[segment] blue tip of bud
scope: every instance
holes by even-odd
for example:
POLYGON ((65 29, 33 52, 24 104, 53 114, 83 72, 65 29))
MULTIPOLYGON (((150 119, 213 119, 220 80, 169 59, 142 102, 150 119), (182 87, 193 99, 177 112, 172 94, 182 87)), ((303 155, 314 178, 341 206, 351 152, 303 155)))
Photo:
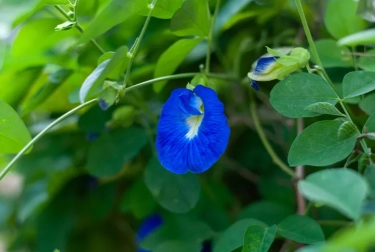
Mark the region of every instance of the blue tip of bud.
POLYGON ((109 105, 102 99, 99 100, 99 105, 102 110, 105 111, 109 108, 109 105))

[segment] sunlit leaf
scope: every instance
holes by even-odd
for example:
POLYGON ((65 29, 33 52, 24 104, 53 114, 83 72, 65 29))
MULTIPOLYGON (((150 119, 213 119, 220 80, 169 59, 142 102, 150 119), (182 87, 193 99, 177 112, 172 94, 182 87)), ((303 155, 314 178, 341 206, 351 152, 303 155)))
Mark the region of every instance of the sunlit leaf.
MULTIPOLYGON (((183 61, 186 57, 201 40, 202 39, 181 39, 169 47, 159 58, 155 69, 154 76, 155 77, 167 76, 173 73, 183 61)), ((160 92, 166 83, 166 81, 155 83, 153 87, 156 92, 160 92)))
POLYGON ((25 125, 17 113, 13 108, 6 103, 0 100, 0 153, 16 153, 20 151, 31 139, 30 134, 25 125))
POLYGON ((354 71, 356 72, 351 72, 345 75, 342 88, 343 90, 343 94, 345 99, 362 95, 372 91, 373 90, 375 90, 375 72, 365 71, 354 71))
POLYGON ((242 252, 267 252, 271 246, 274 239, 276 235, 276 232, 277 226, 275 225, 272 226, 267 228, 268 227, 254 225, 247 228, 247 229, 244 236, 244 244, 242 250, 242 252))

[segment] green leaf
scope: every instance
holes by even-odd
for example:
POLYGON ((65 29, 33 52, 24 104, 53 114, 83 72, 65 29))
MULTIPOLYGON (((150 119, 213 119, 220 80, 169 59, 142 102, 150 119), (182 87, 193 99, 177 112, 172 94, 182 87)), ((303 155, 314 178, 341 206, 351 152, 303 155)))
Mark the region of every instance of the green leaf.
POLYGON ((350 154, 356 142, 358 134, 356 135, 343 135, 343 137, 338 137, 338 131, 342 123, 341 121, 336 120, 334 121, 321 121, 308 126, 293 142, 288 155, 288 161, 291 166, 305 165, 322 166, 330 165, 342 160, 350 154))
POLYGON ((108 5, 103 8, 100 12, 85 30, 79 41, 80 43, 84 43, 104 33, 116 25, 128 20, 137 13, 143 9, 147 8, 147 4, 143 1, 133 0, 113 0, 109 1, 108 5))
POLYGON ((153 213, 154 213, 156 207, 156 203, 153 197, 150 192, 147 188, 143 180, 139 180, 133 184, 125 194, 120 204, 120 208, 122 212, 126 212, 130 210, 133 215, 138 219, 142 219, 153 213))
POLYGON ((80 95, 79 93, 81 103, 83 103, 88 95, 100 85, 101 85, 111 72, 119 65, 121 65, 126 61, 128 49, 126 46, 123 46, 118 49, 114 55, 110 60, 106 60, 99 64, 99 65, 86 79, 82 85, 81 89, 80 90, 80 95))
POLYGON ((191 242, 174 240, 169 240, 171 241, 166 241, 157 246, 154 252, 177 252, 175 251, 182 252, 200 252, 202 248, 201 244, 195 242, 191 242))
MULTIPOLYGON (((320 58, 324 67, 351 67, 353 64, 353 59, 348 48, 343 46, 338 46, 336 41, 332 39, 322 39, 315 42, 316 48, 318 52, 320 58)), ((315 63, 314 58, 312 56, 311 60, 315 63)))
POLYGON ((270 103, 279 113, 285 116, 293 118, 308 117, 316 116, 316 113, 305 110, 307 106, 320 102, 326 102, 334 105, 338 102, 338 98, 335 92, 329 84, 320 77, 316 75, 305 73, 297 73, 289 76, 275 85, 270 94, 270 103))
POLYGON ((360 217, 361 209, 364 200, 368 193, 368 187, 366 181, 357 173, 351 170, 344 168, 337 169, 328 169, 316 172, 306 177, 306 179, 298 181, 298 188, 304 197, 311 201, 325 204, 339 211, 348 217, 355 220, 360 217))
POLYGON ((345 75, 344 79, 343 80, 343 85, 342 87, 344 99, 345 99, 362 95, 374 90, 375 90, 375 72, 365 71, 354 71, 356 72, 351 72, 345 75))
POLYGON ((10 106, 6 103, 0 100, 0 153, 10 154, 17 153, 29 142, 31 141, 31 137, 29 132, 25 125, 15 110, 10 106))
MULTIPOLYGON (((158 0, 152 12, 151 16, 162 19, 170 19, 181 6, 183 2, 183 0, 158 0)), ((141 10, 139 14, 145 16, 149 15, 149 9, 145 8, 141 10)), ((152 3, 152 0, 144 0, 146 1, 146 5, 152 3)))
POLYGON ((228 22, 230 20, 245 7, 252 2, 254 1, 252 0, 237 0, 235 1, 229 1, 225 2, 221 8, 220 7, 219 12, 216 21, 214 25, 214 31, 218 31, 224 27, 228 22))
POLYGON ((328 31, 334 38, 339 39, 346 36, 356 32, 362 31, 365 27, 367 23, 356 15, 357 2, 350 0, 330 0, 327 5, 324 17, 324 22, 326 27, 328 31))
POLYGON ((106 122, 111 119, 111 115, 110 111, 104 111, 98 106, 92 106, 92 107, 88 109, 85 113, 81 115, 78 121, 78 127, 83 131, 86 133, 100 133, 106 129, 106 122))
POLYGON ((178 9, 171 19, 171 31, 179 36, 198 36, 202 38, 207 38, 210 34, 211 22, 211 18, 207 0, 185 0, 180 9, 178 9))
POLYGON ((313 244, 323 242, 325 239, 324 234, 319 224, 313 219, 307 216, 295 215, 291 215, 278 224, 277 233, 285 238, 293 240, 300 243, 309 244, 313 244))
POLYGON ((144 178, 147 186, 150 191, 159 204, 166 209, 172 212, 181 213, 187 212, 194 208, 197 203, 200 196, 200 182, 198 178, 195 174, 189 173, 182 175, 174 174, 168 171, 162 166, 157 158, 152 158, 148 164, 146 169, 144 178))
POLYGON ((365 112, 366 112, 366 114, 370 115, 374 113, 375 113, 375 93, 371 93, 363 98, 359 103, 359 107, 365 112))
POLYGON ((353 137, 358 137, 358 132, 356 127, 353 122, 348 121, 344 121, 340 126, 338 130, 337 135, 340 139, 347 139, 353 137))
POLYGON ((374 28, 372 29, 368 29, 363 31, 359 31, 353 34, 348 35, 340 39, 337 43, 338 45, 349 46, 368 45, 375 43, 375 30, 374 28))
POLYGON ((310 112, 315 113, 321 115, 328 114, 326 115, 344 116, 345 118, 345 115, 338 110, 335 106, 330 103, 324 102, 319 102, 307 106, 305 109, 306 110, 310 112))
POLYGON ((214 246, 213 252, 227 252, 232 251, 242 246, 243 244, 243 238, 245 233, 249 226, 257 226, 266 227, 266 225, 260 221, 253 219, 242 219, 244 220, 240 220, 233 224, 221 234, 214 246))
POLYGON ((40 210, 41 206, 48 200, 47 183, 47 180, 39 180, 27 186, 21 197, 20 201, 19 210, 17 217, 17 218, 20 222, 24 222, 38 210, 40 210))
POLYGON ((244 238, 244 244, 242 250, 242 252, 267 252, 271 246, 274 239, 276 235, 276 232, 277 226, 275 225, 272 226, 267 228, 263 226, 251 226, 247 228, 244 238))
MULTIPOLYGON (((129 58, 128 57, 124 57, 122 62, 116 65, 111 71, 108 75, 107 78, 112 79, 117 79, 121 77, 127 68, 129 62, 129 58)), ((103 62, 107 60, 112 59, 115 55, 117 53, 113 52, 107 52, 105 53, 99 57, 97 65, 99 65, 103 62)))
MULTIPOLYGON (((198 39, 182 39, 176 42, 165 51, 158 59, 154 74, 154 78, 172 74, 178 67, 193 49, 202 39, 196 38, 198 39)), ((165 85, 166 81, 155 83, 153 87, 156 92, 160 92, 165 85)))
POLYGON ((36 94, 27 101, 26 101, 22 107, 21 111, 22 115, 29 113, 29 112, 37 107, 45 101, 55 92, 57 88, 69 78, 73 72, 72 70, 68 69, 61 68, 49 74, 48 78, 48 82, 42 87, 38 90, 36 94))
POLYGON ((279 203, 267 200, 262 200, 253 202, 243 208, 239 215, 239 219, 253 218, 261 221, 269 225, 277 224, 278 223, 289 215, 294 213, 293 208, 288 207, 279 203))
POLYGON ((90 174, 94 176, 101 177, 112 176, 117 174, 122 169, 124 165, 135 157, 147 142, 148 138, 146 133, 144 130, 137 128, 128 128, 126 129, 113 131, 108 134, 104 134, 90 146, 88 152, 87 169, 90 174))

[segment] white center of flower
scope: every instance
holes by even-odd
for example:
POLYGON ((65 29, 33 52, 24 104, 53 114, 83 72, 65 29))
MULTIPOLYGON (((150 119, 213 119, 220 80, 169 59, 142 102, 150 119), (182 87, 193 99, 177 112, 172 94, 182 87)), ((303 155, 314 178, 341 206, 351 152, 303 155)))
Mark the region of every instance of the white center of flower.
POLYGON ((186 122, 189 128, 189 130, 185 136, 189 140, 195 137, 198 133, 199 128, 202 122, 203 118, 204 115, 202 114, 203 115, 192 116, 187 119, 186 118, 186 122))

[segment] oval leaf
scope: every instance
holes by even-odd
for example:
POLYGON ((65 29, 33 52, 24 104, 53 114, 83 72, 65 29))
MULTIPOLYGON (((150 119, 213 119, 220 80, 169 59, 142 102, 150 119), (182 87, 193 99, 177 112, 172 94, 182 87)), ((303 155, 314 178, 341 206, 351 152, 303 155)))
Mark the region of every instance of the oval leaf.
POLYGON ((355 220, 359 218, 364 200, 368 193, 368 187, 366 181, 357 173, 351 170, 344 168, 338 169, 329 169, 316 172, 306 177, 306 179, 298 181, 298 188, 304 197, 312 201, 325 204, 339 211, 348 217, 355 220))
POLYGON ((323 242, 325 239, 324 234, 320 226, 316 221, 311 218, 306 216, 296 215, 291 215, 278 224, 278 228, 277 233, 285 238, 293 240, 300 243, 309 244, 313 244, 323 242))
POLYGON ((336 121, 321 121, 308 126, 293 142, 288 155, 288 161, 290 166, 306 165, 323 166, 333 164, 347 157, 351 152, 356 142, 358 134, 354 135, 343 135, 343 137, 338 137, 338 131, 342 123, 341 121, 334 120, 336 121))
POLYGON ((361 101, 360 99, 359 106, 366 114, 370 115, 374 113, 375 113, 375 93, 372 93, 368 95, 363 99, 361 101))
POLYGON ((171 20, 171 31, 180 36, 198 36, 202 38, 205 38, 209 36, 211 24, 211 18, 210 14, 207 0, 187 0, 183 3, 181 8, 177 10, 171 20))
POLYGON ((200 196, 200 183, 198 177, 194 174, 190 173, 182 175, 174 174, 168 171, 162 166, 157 158, 152 158, 148 164, 146 169, 144 178, 147 186, 151 193, 161 206, 172 212, 183 213, 190 211, 197 203, 200 196))
POLYGON ((364 133, 370 132, 375 133, 375 114, 371 114, 365 123, 363 130, 363 134, 364 133))
POLYGON ((242 250, 242 252, 267 252, 271 246, 275 237, 276 233, 277 226, 275 225, 272 226, 268 228, 261 226, 251 226, 247 228, 244 238, 244 244, 242 250))
POLYGON ((338 39, 356 32, 361 31, 366 27, 366 23, 363 19, 359 18, 356 14, 357 3, 352 0, 330 0, 327 4, 324 20, 325 25, 328 31, 334 38, 338 39))
POLYGON ((375 72, 365 71, 354 71, 356 72, 351 72, 345 75, 342 87, 344 99, 345 99, 362 95, 367 93, 373 90, 375 90, 375 72))
POLYGON ((99 64, 97 68, 88 76, 82 85, 80 91, 79 96, 82 104, 90 93, 90 91, 95 90, 98 86, 102 84, 107 77, 118 65, 122 65, 127 60, 127 56, 128 48, 125 46, 121 46, 116 52, 111 59, 106 60, 99 64))
POLYGON ((335 106, 330 103, 324 102, 319 102, 310 105, 305 108, 305 110, 321 115, 325 114, 339 116, 344 116, 345 118, 345 115, 340 112, 335 106))
POLYGON ((227 252, 232 251, 242 246, 243 244, 243 238, 246 231, 249 226, 257 226, 266 227, 266 225, 260 221, 253 219, 243 219, 233 224, 221 234, 216 243, 214 246, 213 252, 227 252))
POLYGON ((27 143, 31 141, 31 137, 29 132, 24 123, 21 119, 18 114, 11 106, 4 102, 0 100, 0 153, 10 154, 14 154, 19 152, 27 143))
MULTIPOLYGON (((353 60, 351 55, 349 49, 343 46, 339 46, 335 40, 331 39, 323 39, 315 42, 316 48, 321 59, 323 66, 328 68, 331 67, 351 67, 353 64, 353 60)), ((315 63, 314 58, 313 56, 311 60, 315 63)))
POLYGON ((275 85, 270 94, 270 103, 279 113, 290 118, 310 117, 318 115, 314 112, 311 112, 304 109, 308 106, 320 102, 325 102, 334 105, 337 103, 338 99, 337 95, 329 84, 319 76, 306 73, 298 73, 289 76, 275 85))

